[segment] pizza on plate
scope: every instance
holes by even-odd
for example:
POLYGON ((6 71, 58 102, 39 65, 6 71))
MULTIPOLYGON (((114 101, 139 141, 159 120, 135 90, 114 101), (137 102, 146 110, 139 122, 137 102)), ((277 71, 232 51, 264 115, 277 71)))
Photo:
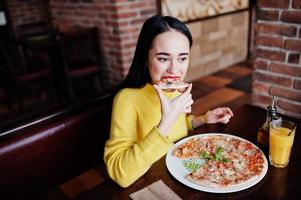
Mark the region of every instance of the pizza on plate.
POLYGON ((189 181, 202 186, 217 188, 225 188, 246 182, 247 181, 264 173, 264 155, 261 150, 251 143, 247 141, 238 138, 221 135, 209 135, 209 136, 193 138, 180 145, 174 150, 173 155, 183 160, 183 166, 191 172, 184 177, 189 181), (204 162, 197 162, 200 160, 204 162))

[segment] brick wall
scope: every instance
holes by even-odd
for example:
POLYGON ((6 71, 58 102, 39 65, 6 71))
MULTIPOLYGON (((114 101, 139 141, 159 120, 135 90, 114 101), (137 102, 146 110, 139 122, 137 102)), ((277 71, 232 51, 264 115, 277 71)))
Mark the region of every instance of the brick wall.
POLYGON ((301 48, 301 0, 258 0, 257 3, 256 14, 254 56, 255 54, 253 81, 253 87, 252 100, 254 104, 263 107, 265 107, 270 104, 273 95, 277 96, 277 104, 280 113, 299 118, 301 115, 301 60, 300 56, 301 48))
POLYGON ((6 2, 8 6, 10 19, 12 23, 14 28, 19 25, 27 24, 42 21, 49 21, 50 19, 50 13, 49 13, 47 1, 43 0, 29 0, 25 1, 15 0, 10 0, 6 2))
POLYGON ((75 3, 68 0, 51 0, 50 4, 50 8, 52 15, 53 23, 63 30, 73 26, 89 27, 93 26, 97 26, 99 30, 100 45, 104 63, 104 78, 108 84, 112 84, 114 85, 122 81, 127 73, 132 59, 138 35, 141 27, 144 21, 151 16, 157 13, 156 4, 156 0, 143 1, 137 0, 117 0, 113 1, 107 0, 93 0, 89 1, 85 0, 75 3))
POLYGON ((191 51, 191 60, 187 75, 187 80, 193 80, 203 76, 207 75, 244 60, 246 59, 248 50, 248 41, 249 19, 249 11, 244 11, 233 14, 220 16, 205 20, 193 22, 187 24, 192 33, 194 42, 191 51))

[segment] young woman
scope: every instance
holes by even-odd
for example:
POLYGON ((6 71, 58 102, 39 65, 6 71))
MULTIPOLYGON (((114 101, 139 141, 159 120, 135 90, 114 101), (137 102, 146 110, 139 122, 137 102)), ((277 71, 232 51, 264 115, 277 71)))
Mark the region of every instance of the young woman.
POLYGON ((187 135, 188 130, 195 129, 205 123, 228 123, 233 114, 230 108, 218 108, 208 112, 204 115, 196 117, 186 114, 191 112, 191 106, 193 103, 191 92, 192 84, 182 93, 176 90, 172 92, 163 90, 155 83, 167 78, 171 78, 183 80, 187 70, 189 62, 189 54, 192 43, 192 36, 186 25, 175 18, 167 16, 163 17, 158 15, 152 17, 145 21, 139 36, 132 64, 127 77, 122 85, 122 88, 114 98, 112 116, 110 138, 106 143, 105 147, 104 160, 106 164, 108 173, 113 180, 123 187, 129 186, 145 173, 151 166, 155 162, 167 153, 168 149, 172 147, 174 141, 178 140, 187 135))

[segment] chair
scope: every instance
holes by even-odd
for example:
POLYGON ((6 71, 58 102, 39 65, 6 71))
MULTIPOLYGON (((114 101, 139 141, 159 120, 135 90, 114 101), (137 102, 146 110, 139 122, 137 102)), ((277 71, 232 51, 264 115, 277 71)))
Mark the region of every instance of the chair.
POLYGON ((48 34, 37 36, 32 36, 24 38, 21 42, 25 65, 22 70, 19 70, 16 78, 19 85, 30 86, 23 89, 23 96, 29 96, 29 92, 33 95, 39 95, 40 100, 45 101, 49 101, 53 103, 56 101, 56 95, 54 89, 52 63, 52 59, 54 59, 51 54, 56 44, 56 35, 53 33, 48 33, 48 34))
POLYGON ((55 93, 53 89, 53 85, 51 63, 51 57, 49 54, 49 50, 53 44, 56 39, 56 31, 46 22, 43 21, 39 22, 22 25, 17 26, 15 30, 16 41, 18 48, 18 53, 20 61, 14 66, 14 73, 16 85, 19 91, 19 97, 21 101, 21 110, 27 107, 47 104, 52 103, 56 101, 55 93))
POLYGON ((72 96, 74 97, 89 93, 94 93, 100 91, 102 88, 102 83, 100 57, 99 43, 98 36, 98 30, 95 26, 91 28, 81 29, 66 33, 61 33, 60 35, 61 47, 65 66, 68 78, 70 79, 72 92, 72 96))
POLYGON ((13 64, 10 60, 9 53, 5 47, 5 45, 0 39, 0 105, 2 102, 2 108, 6 108, 7 111, 11 111, 16 106, 14 106, 17 102, 18 107, 20 107, 20 103, 17 98, 19 93, 15 83, 14 74, 13 64))
POLYGON ((20 56, 20 61, 21 61, 20 65, 25 68, 29 66, 28 61, 26 57, 28 55, 24 55, 23 42, 29 40, 27 41, 34 40, 42 40, 54 34, 55 30, 49 21, 36 21, 38 22, 34 22, 26 24, 17 25, 14 31, 15 37, 16 40, 18 44, 18 48, 20 56))
MULTIPOLYGON (((10 90, 8 77, 7 74, 7 65, 4 63, 3 54, 2 48, 1 47, 0 54, 2 55, 0 59, 0 114, 6 110, 10 110, 12 107, 12 100, 10 97, 11 90, 10 90)), ((0 48, 2 45, 0 44, 1 45, 0 48)))
POLYGON ((15 35, 17 39, 17 40, 21 39, 25 37, 42 35, 47 34, 50 32, 52 32, 54 29, 50 21, 38 21, 37 22, 33 22, 26 24, 17 25, 15 29, 15 35))

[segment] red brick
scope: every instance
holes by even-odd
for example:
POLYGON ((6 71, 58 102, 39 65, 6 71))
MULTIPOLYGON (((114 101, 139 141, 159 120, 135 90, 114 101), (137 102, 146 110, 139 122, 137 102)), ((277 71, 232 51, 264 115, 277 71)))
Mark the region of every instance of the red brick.
POLYGON ((297 66, 293 66, 284 64, 275 63, 271 63, 270 66, 270 71, 277 73, 291 76, 296 77, 300 77, 301 75, 301 68, 297 66))
POLYGON ((296 36, 297 30, 295 26, 285 25, 276 24, 262 23, 258 23, 255 28, 257 33, 258 34, 262 34, 260 33, 267 34, 274 34, 284 36, 296 36))
POLYGON ((256 59, 254 62, 253 67, 256 69, 267 70, 268 66, 268 63, 265 61, 260 59, 256 59))
POLYGON ((301 24, 301 11, 283 11, 281 15, 281 21, 286 22, 292 23, 301 24))
POLYGON ((269 96, 265 96, 269 94, 264 95, 254 92, 256 93, 252 93, 252 103, 259 104, 257 103, 261 104, 265 104, 266 106, 264 106, 265 108, 268 105, 270 105, 272 101, 272 98, 269 96))
POLYGON ((293 8, 296 9, 301 9, 301 0, 293 0, 292 5, 293 8))
POLYGON ((122 50, 124 47, 126 50, 127 53, 129 48, 134 48, 136 46, 136 42, 123 42, 125 43, 121 43, 122 50))
MULTIPOLYGON (((98 14, 99 12, 99 8, 95 6, 96 7, 89 5, 87 6, 80 6, 75 10, 82 10, 82 12, 88 14, 86 13, 93 12, 94 12, 98 14)), ((74 10, 76 8, 75 6, 74 10)))
POLYGON ((142 25, 146 20, 146 18, 138 18, 140 19, 135 19, 131 20, 130 24, 131 23, 133 25, 142 25))
POLYGON ((289 0, 257 0, 257 7, 264 8, 262 7, 269 8, 288 8, 289 4, 289 0))
POLYGON ((131 34, 129 33, 138 32, 139 30, 139 28, 135 26, 130 26, 126 27, 122 27, 124 28, 119 27, 117 31, 113 32, 116 33, 121 37, 123 36, 121 35, 131 34))
POLYGON ((121 50, 122 54, 125 58, 125 59, 129 57, 132 57, 135 50, 136 42, 135 43, 133 42, 127 42, 129 43, 124 42, 120 45, 126 45, 133 46, 132 48, 128 47, 130 48, 124 48, 121 50))
POLYGON ((271 87, 270 90, 270 92, 272 95, 281 97, 295 101, 300 101, 301 103, 301 92, 297 90, 290 89, 278 87, 271 87))
POLYGON ((253 81, 252 86, 253 91, 254 91, 262 93, 268 93, 269 89, 269 85, 265 83, 261 82, 253 81))
POLYGON ((117 27, 121 27, 129 25, 129 22, 127 21, 118 21, 106 20, 106 22, 105 22, 107 26, 117 27))
POLYGON ((139 2, 131 2, 129 5, 130 8, 133 9, 140 8, 144 8, 148 6, 150 4, 146 1, 143 1, 139 2))
POLYGON ((262 72, 255 71, 253 75, 253 79, 256 80, 265 82, 270 83, 271 83, 284 86, 289 87, 292 85, 292 80, 289 78, 281 76, 264 73, 260 73, 262 72))
POLYGON ((280 61, 285 61, 285 52, 271 50, 263 49, 256 49, 256 51, 255 55, 258 57, 259 57, 271 60, 280 61))
POLYGON ((112 2, 116 4, 120 3, 124 3, 130 1, 128 0, 113 0, 112 2))
POLYGON ((123 55, 122 54, 119 50, 113 50, 113 49, 109 51, 109 55, 116 56, 114 57, 119 58, 123 55))
POLYGON ((301 90, 301 80, 295 80, 294 84, 294 88, 300 90, 301 90))
POLYGON ((122 13, 113 14, 109 15, 112 17, 110 18, 119 19, 130 18, 135 17, 139 14, 136 12, 124 12, 122 13))
POLYGON ((119 36, 115 35, 112 35, 112 34, 108 36, 108 40, 117 42, 121 42, 121 38, 119 36))
POLYGON ((294 103, 290 101, 285 101, 281 99, 278 99, 278 101, 277 106, 282 109, 288 111, 290 111, 297 114, 299 116, 300 116, 301 110, 301 104, 299 103, 294 103))
POLYGON ((153 8, 149 8, 151 9, 144 9, 140 11, 140 14, 143 15, 152 15, 156 14, 157 10, 153 8))
POLYGON ((255 41, 256 45, 260 45, 274 47, 283 48, 284 46, 284 39, 279 37, 262 36, 257 36, 255 39, 255 41))
POLYGON ((119 4, 115 6, 117 7, 116 8, 118 11, 119 12, 131 11, 133 9, 130 9, 128 4, 119 4))
POLYGON ((256 15, 256 16, 258 20, 273 21, 278 21, 279 17, 279 12, 275 10, 259 10, 261 9, 257 10, 256 15))
POLYGON ((296 53, 289 53, 288 62, 294 64, 299 64, 300 60, 300 54, 296 53))
POLYGON ((286 49, 294 51, 301 52, 301 40, 295 40, 289 39, 285 41, 285 47, 286 49))

